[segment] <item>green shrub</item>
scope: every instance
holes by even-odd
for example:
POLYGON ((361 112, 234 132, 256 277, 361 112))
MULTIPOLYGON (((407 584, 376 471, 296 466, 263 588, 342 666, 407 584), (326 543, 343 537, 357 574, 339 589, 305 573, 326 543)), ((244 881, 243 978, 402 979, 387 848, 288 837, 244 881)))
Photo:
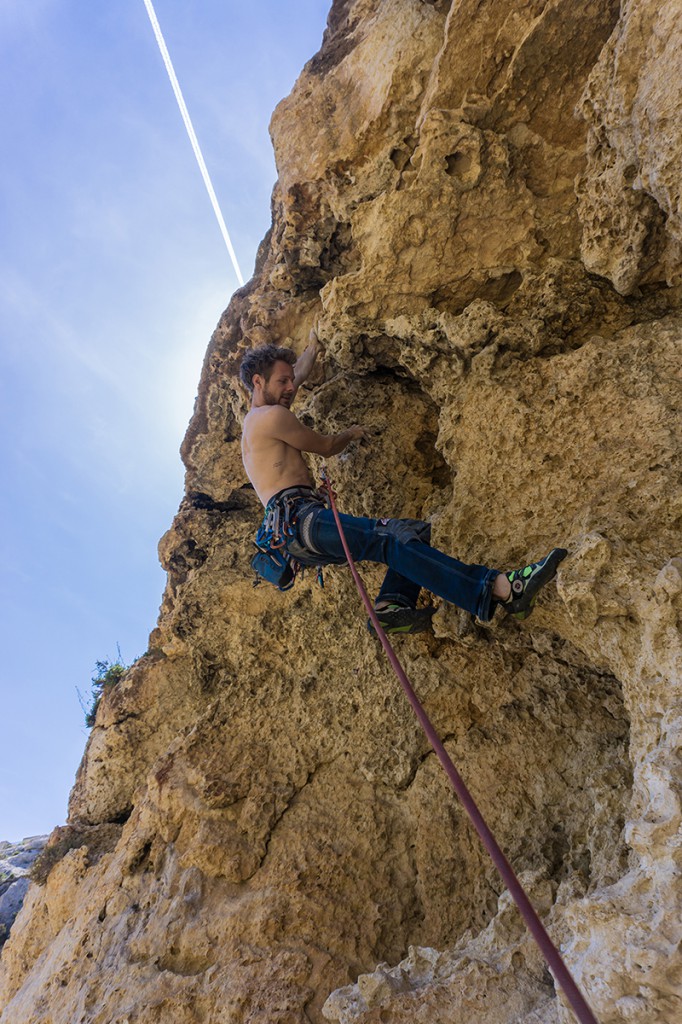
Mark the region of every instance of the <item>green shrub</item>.
POLYGON ((120 649, 118 648, 118 659, 112 663, 107 659, 102 661, 98 660, 95 667, 95 674, 92 678, 91 683, 90 707, 86 707, 79 691, 79 699, 85 715, 85 723, 88 728, 94 727, 98 707, 103 694, 119 682, 129 667, 122 663, 120 649))

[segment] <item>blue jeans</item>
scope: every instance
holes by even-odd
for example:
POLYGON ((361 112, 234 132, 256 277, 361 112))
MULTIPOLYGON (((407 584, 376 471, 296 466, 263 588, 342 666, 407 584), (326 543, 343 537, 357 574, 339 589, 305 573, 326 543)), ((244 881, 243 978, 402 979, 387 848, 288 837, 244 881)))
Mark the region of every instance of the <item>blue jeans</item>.
MULTIPOLYGON (((489 621, 493 616, 497 604, 492 597, 493 582, 499 571, 480 565, 467 565, 416 539, 403 542, 379 519, 340 514, 340 518, 349 548, 354 560, 380 563, 389 566, 376 602, 385 601, 415 607, 422 586, 447 601, 472 613, 482 621, 489 621)), ((332 509, 322 509, 315 514, 310 526, 310 539, 316 549, 334 559, 343 558, 344 552, 332 509)))

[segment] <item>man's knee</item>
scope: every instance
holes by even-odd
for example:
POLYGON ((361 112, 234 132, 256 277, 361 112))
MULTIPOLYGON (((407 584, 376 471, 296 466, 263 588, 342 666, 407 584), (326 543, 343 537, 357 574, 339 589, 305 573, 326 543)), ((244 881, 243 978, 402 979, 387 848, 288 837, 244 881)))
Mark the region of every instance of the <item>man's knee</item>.
POLYGON ((394 536, 401 544, 416 540, 426 544, 430 544, 431 524, 425 521, 414 519, 384 518, 377 520, 377 533, 383 536, 394 536))

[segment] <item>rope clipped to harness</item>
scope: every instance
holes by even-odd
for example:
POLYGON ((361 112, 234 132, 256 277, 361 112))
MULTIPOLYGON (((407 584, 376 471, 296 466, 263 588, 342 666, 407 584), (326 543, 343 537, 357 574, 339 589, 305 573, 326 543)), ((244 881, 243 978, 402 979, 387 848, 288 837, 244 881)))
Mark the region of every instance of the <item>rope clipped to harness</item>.
POLYGON ((322 468, 322 486, 327 493, 350 569, 363 602, 391 665, 434 751, 438 757, 458 797, 514 900, 527 926, 566 997, 580 1024, 599 1024, 547 932, 510 864, 501 850, 469 791, 457 770, 414 691, 381 625, 358 572, 348 546, 336 505, 334 492, 327 470, 322 468))

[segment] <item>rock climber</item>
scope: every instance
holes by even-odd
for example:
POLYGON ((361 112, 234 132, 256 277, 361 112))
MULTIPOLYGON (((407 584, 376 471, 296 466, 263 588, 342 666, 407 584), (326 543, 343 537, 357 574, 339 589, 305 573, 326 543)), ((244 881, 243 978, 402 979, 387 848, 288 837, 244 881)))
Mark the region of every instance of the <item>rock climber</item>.
MULTIPOLYGON (((298 389, 311 373, 321 347, 313 329, 308 346, 299 358, 288 348, 265 345, 249 351, 242 360, 239 377, 252 395, 252 404, 243 424, 242 455, 245 470, 266 511, 257 539, 258 546, 268 545, 304 566, 346 562, 333 512, 315 486, 302 453, 307 452, 327 457, 343 452, 352 441, 370 441, 366 428, 356 424, 334 435, 323 435, 303 425, 290 409, 298 389)), ((489 622, 498 606, 522 621, 530 615, 540 589, 552 579, 567 551, 557 547, 538 562, 505 572, 485 566, 465 564, 430 546, 430 524, 421 520, 359 517, 343 514, 340 518, 353 559, 382 563, 389 567, 374 605, 383 628, 390 633, 416 633, 429 627, 434 607, 416 607, 421 587, 489 622)))

